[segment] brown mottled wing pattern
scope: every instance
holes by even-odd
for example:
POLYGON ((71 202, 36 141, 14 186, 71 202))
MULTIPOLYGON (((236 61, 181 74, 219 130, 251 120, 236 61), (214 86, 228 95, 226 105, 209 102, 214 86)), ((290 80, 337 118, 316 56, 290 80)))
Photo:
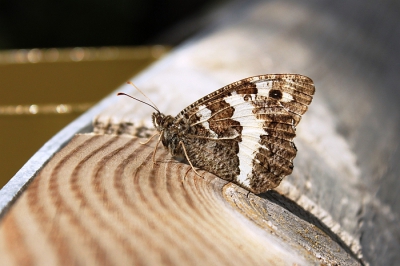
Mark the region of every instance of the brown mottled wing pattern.
POLYGON ((311 102, 315 90, 312 79, 301 75, 293 74, 276 74, 274 75, 263 75, 247 78, 228 85, 206 96, 187 107, 175 119, 176 123, 180 122, 189 125, 189 132, 181 140, 184 144, 191 162, 194 166, 208 171, 224 179, 235 183, 255 193, 261 193, 278 186, 284 176, 291 174, 293 167, 293 160, 296 155, 296 148, 292 140, 295 136, 295 128, 311 102))

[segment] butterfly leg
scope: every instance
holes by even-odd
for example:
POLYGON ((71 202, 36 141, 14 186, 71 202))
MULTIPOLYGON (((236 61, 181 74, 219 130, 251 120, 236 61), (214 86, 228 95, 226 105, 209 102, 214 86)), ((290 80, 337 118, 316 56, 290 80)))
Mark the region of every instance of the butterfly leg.
POLYGON ((138 142, 142 145, 144 145, 150 142, 153 138, 154 137, 158 134, 160 133, 158 132, 157 132, 154 134, 144 142, 138 142))
POLYGON ((187 160, 189 163, 194 172, 199 176, 201 177, 203 176, 199 174, 194 167, 191 162, 187 154, 187 152, 184 144, 181 140, 179 143, 179 145, 183 146, 182 147, 187 160))
MULTIPOLYGON (((158 145, 161 141, 162 131, 161 133, 156 144, 153 154, 152 158, 153 162, 153 168, 156 163, 155 159, 155 155, 157 150, 158 145)), ((153 137, 156 135, 151 136, 153 137)))

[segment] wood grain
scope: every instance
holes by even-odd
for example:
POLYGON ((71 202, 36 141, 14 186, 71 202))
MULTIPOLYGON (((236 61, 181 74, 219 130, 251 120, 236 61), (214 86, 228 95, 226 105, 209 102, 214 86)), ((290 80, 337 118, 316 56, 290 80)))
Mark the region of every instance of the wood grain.
POLYGON ((49 162, 3 219, 0 228, 0 265, 240 265, 294 265, 325 264, 358 265, 357 261, 346 246, 341 244, 329 230, 318 224, 307 214, 296 207, 290 208, 290 202, 275 192, 268 193, 262 198, 203 171, 199 171, 203 176, 197 176, 189 165, 172 160, 163 148, 157 149, 154 165, 152 159, 155 144, 154 140, 144 145, 139 143, 145 140, 133 137, 87 134, 78 135, 49 162))

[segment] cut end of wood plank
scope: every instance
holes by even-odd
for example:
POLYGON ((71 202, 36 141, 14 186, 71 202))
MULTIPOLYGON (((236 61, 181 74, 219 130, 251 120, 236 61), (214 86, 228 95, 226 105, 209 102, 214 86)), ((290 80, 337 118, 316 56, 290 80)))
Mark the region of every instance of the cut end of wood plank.
POLYGON ((156 165, 152 159, 156 140, 142 145, 143 140, 134 137, 87 134, 78 135, 47 164, 2 220, 0 226, 0 264, 15 265, 49 264, 56 265, 86 264, 91 265, 194 265, 198 264, 243 265, 284 265, 335 264, 358 265, 357 261, 327 235, 312 224, 292 214, 277 204, 249 193, 241 188, 200 170, 202 177, 197 176, 190 166, 171 159, 166 150, 159 148, 155 157, 156 165))

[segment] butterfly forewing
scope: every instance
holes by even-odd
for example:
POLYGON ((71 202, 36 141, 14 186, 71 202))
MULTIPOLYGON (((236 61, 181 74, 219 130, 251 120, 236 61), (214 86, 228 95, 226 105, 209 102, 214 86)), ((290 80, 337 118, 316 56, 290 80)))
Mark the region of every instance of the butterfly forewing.
POLYGON ((175 119, 175 124, 183 124, 187 125, 188 130, 178 138, 186 148, 188 158, 194 166, 208 171, 226 180, 231 181, 255 193, 260 193, 278 186, 283 177, 290 174, 293 168, 293 160, 296 155, 296 148, 292 141, 295 136, 295 128, 311 102, 315 90, 312 80, 305 76, 293 74, 277 74, 275 75, 263 75, 247 78, 228 85, 200 99, 183 110, 175 119))

